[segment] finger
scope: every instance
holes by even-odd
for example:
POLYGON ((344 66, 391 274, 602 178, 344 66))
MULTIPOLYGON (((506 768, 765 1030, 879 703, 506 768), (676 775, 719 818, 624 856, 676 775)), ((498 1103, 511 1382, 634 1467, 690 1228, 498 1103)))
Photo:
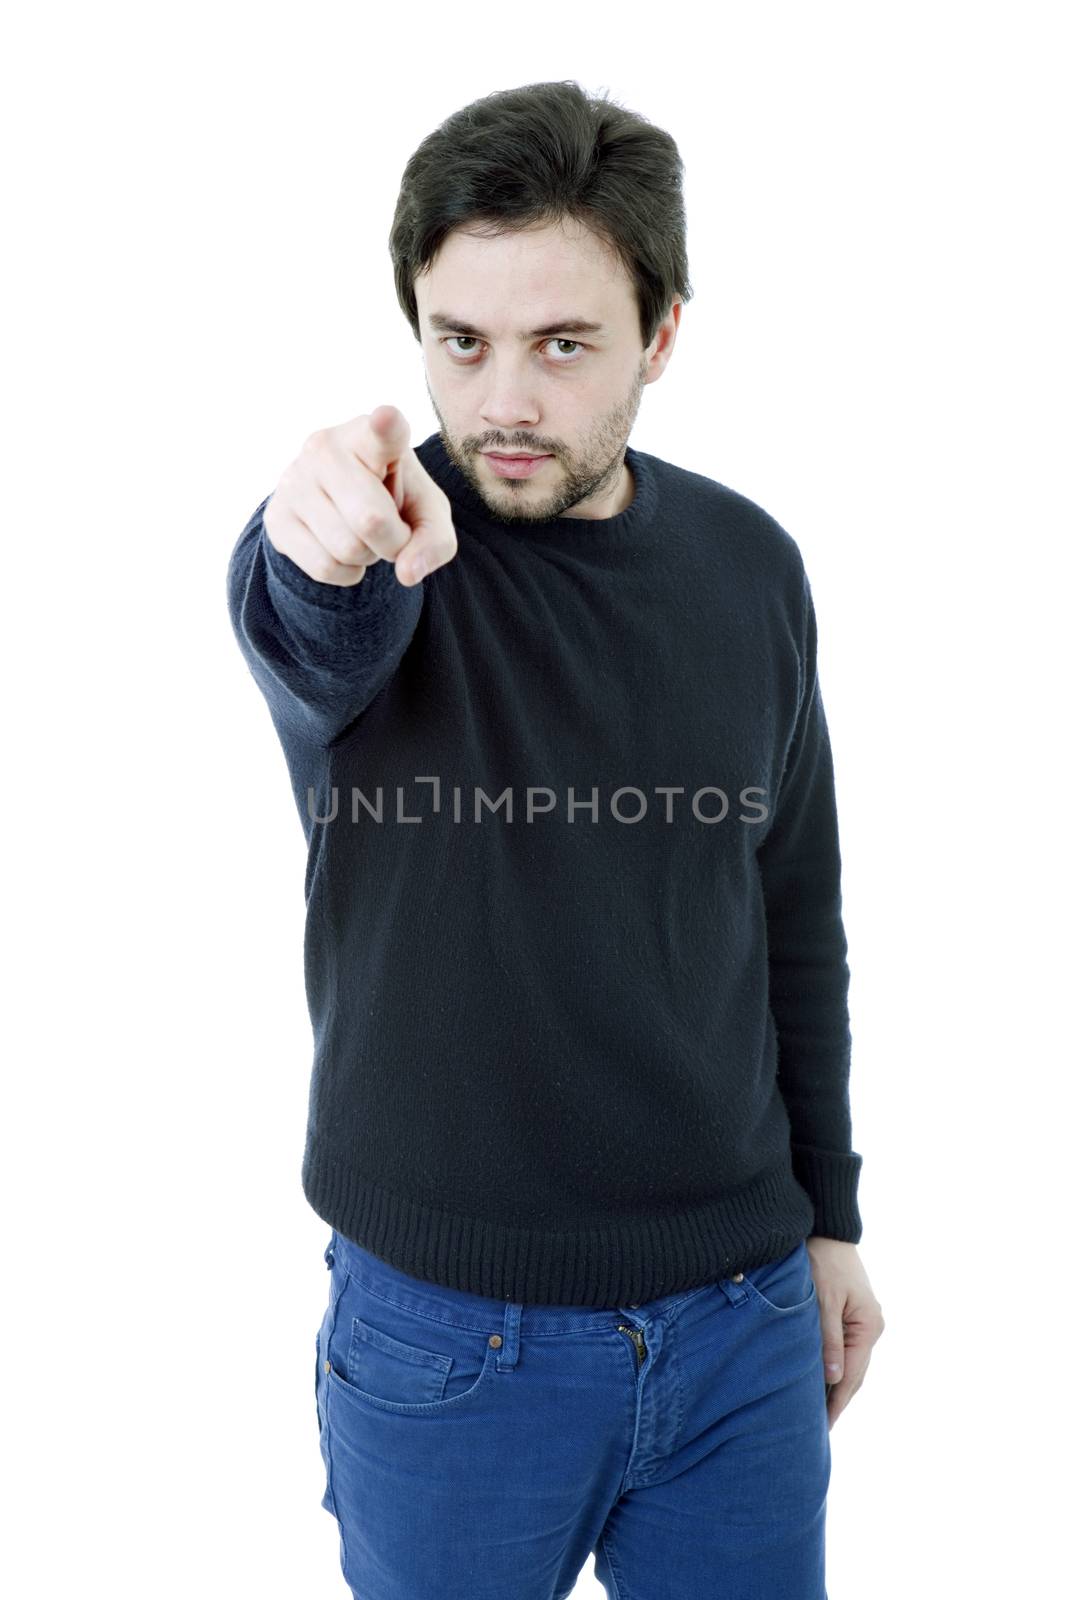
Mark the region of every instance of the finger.
POLYGON ((395 567, 398 580, 409 586, 452 559, 458 550, 449 500, 410 446, 410 429, 402 413, 391 405, 381 405, 367 417, 356 418, 351 425, 336 430, 343 440, 349 437, 356 456, 382 477, 386 487, 396 504, 409 537, 395 567))
POLYGON ((350 586, 362 581, 366 571, 366 565, 338 562, 315 535, 295 510, 290 507, 281 507, 272 524, 271 541, 282 553, 287 555, 308 575, 320 582, 341 586, 350 586))
POLYGON ((870 1358, 870 1349, 857 1345, 845 1347, 844 1373, 841 1379, 832 1385, 827 1384, 828 1400, 828 1419, 830 1427, 863 1384, 870 1358))
POLYGON ((827 1414, 827 1421, 828 1431, 832 1429, 844 1408, 845 1400, 839 1392, 840 1385, 828 1385, 827 1414))
POLYGON ((844 1320, 844 1302, 827 1293, 820 1300, 820 1313, 824 1378, 826 1382, 837 1383, 845 1372, 844 1320))
POLYGON ((397 577, 403 583, 412 584, 453 559, 458 547, 449 500, 412 451, 408 453, 402 465, 404 499, 402 509, 404 518, 411 530, 411 538, 397 564, 397 577))
POLYGON ((329 430, 343 452, 350 453, 381 482, 407 453, 410 443, 410 428, 402 412, 396 406, 380 405, 368 414, 364 414, 329 430))
POLYGON ((361 416, 332 430, 332 436, 342 453, 349 453, 381 482, 391 506, 397 508, 405 538, 399 549, 390 547, 371 530, 361 531, 361 536, 385 557, 396 561, 396 577, 408 586, 453 558, 458 548, 448 498, 422 464, 410 445, 410 430, 404 415, 395 407, 383 404, 366 416, 361 416))
POLYGON ((359 557, 348 552, 369 551, 373 561, 382 558, 393 561, 410 540, 411 530, 401 517, 396 498, 389 487, 352 454, 343 450, 334 438, 325 445, 316 465, 318 484, 327 505, 322 507, 323 521, 321 532, 317 521, 311 525, 336 559, 343 562, 359 557))
POLYGON ((352 458, 342 456, 327 430, 322 430, 307 440, 297 461, 284 473, 277 498, 282 498, 335 560, 342 564, 368 565, 382 553, 369 542, 386 523, 396 523, 398 548, 406 541, 408 531, 401 526, 394 502, 373 474, 352 458))

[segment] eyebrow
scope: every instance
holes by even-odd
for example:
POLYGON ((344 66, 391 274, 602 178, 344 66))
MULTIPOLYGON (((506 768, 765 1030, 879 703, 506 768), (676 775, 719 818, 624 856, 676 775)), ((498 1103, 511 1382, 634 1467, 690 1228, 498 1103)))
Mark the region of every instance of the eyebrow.
MULTIPOLYGON (((603 331, 603 324, 577 317, 566 321, 561 321, 519 334, 523 340, 548 337, 568 333, 599 333, 603 331)), ((488 336, 462 320, 445 313, 431 313, 428 318, 429 325, 435 332, 449 331, 464 336, 482 339, 488 336)))

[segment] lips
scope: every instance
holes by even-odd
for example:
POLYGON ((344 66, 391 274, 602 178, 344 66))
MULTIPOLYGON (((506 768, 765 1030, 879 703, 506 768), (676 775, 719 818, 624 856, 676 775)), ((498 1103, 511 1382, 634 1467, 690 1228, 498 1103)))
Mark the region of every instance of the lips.
POLYGON ((552 458, 548 454, 532 455, 505 455, 492 452, 483 452, 492 469, 497 475, 512 478, 526 477, 538 471, 545 461, 552 458))

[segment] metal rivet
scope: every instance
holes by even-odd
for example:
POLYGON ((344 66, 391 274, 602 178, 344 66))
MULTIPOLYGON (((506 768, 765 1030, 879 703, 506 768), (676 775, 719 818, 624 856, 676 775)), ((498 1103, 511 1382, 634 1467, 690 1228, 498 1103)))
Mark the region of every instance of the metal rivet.
POLYGON ((501 1347, 503 1342, 502 1336, 498 1334, 494 1334, 489 1337, 489 1343, 490 1347, 496 1349, 501 1347))
POLYGON ((744 1272, 740 1272, 733 1275, 731 1280, 739 1284, 744 1278, 744 1272))
POLYGON ((328 1359, 325 1361, 324 1368, 325 1372, 329 1373, 331 1370, 331 1363, 328 1359))

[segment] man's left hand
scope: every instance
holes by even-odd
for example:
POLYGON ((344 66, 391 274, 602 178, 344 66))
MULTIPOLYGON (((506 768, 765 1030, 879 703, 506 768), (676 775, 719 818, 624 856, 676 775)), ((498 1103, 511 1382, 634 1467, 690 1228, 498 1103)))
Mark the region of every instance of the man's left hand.
POLYGON ((876 1297, 854 1244, 821 1236, 811 1236, 806 1241, 821 1314, 825 1382, 832 1384, 827 1400, 828 1422, 830 1429, 863 1382, 874 1344, 885 1329, 881 1306, 876 1297))

